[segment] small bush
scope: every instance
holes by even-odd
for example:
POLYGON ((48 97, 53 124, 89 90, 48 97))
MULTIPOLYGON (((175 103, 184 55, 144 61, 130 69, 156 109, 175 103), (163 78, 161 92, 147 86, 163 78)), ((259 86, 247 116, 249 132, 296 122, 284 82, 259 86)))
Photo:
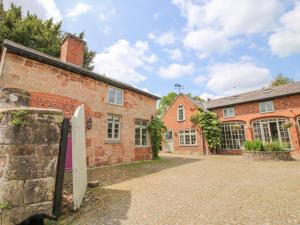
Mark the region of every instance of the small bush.
POLYGON ((280 142, 278 141, 275 141, 268 143, 264 145, 265 150, 269 152, 278 151, 283 151, 284 149, 280 142))
POLYGON ((264 151, 264 146, 262 142, 263 141, 257 140, 253 140, 255 141, 246 141, 244 142, 244 146, 245 150, 250 151, 264 151))

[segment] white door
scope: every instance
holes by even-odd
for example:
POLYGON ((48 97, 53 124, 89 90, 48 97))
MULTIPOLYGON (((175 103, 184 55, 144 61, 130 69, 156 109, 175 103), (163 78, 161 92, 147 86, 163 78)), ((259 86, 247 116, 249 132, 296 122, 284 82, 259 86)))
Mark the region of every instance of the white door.
POLYGON ((173 138, 173 132, 171 130, 167 130, 169 131, 166 131, 165 136, 165 141, 164 145, 165 147, 164 151, 168 152, 172 152, 174 151, 173 138))
POLYGON ((72 157, 73 165, 72 163, 73 179, 73 193, 74 209, 75 211, 79 209, 87 188, 87 177, 86 154, 85 131, 84 105, 80 105, 76 110, 72 118, 72 157))

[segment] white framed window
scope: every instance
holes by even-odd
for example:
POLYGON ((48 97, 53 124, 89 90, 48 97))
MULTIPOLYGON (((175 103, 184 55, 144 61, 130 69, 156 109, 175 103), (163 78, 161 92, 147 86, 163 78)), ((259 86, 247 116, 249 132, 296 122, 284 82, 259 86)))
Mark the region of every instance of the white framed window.
POLYGON ((185 119, 185 110, 183 105, 179 105, 178 107, 177 114, 177 121, 184 121, 185 119))
POLYGON ((224 150, 231 150, 240 149, 246 139, 245 134, 245 123, 241 122, 225 122, 220 125, 221 131, 221 138, 222 136, 221 143, 221 149, 224 150))
POLYGON ((224 109, 223 108, 223 112, 224 118, 234 117, 235 115, 234 107, 229 107, 224 109))
POLYGON ((165 141, 172 141, 173 139, 173 134, 172 130, 169 130, 165 132, 165 141))
POLYGON ((120 128, 121 120, 120 116, 114 115, 108 115, 107 122, 107 140, 120 140, 120 128))
POLYGON ((285 149, 291 149, 292 145, 291 146, 291 141, 289 128, 285 127, 285 125, 289 122, 287 118, 278 118, 274 117, 276 118, 268 118, 256 120, 252 122, 254 139, 260 140, 264 143, 268 143, 274 141, 278 141, 282 144, 285 149))
POLYGON ((194 129, 190 129, 192 130, 183 130, 179 131, 179 145, 186 146, 195 146, 197 145, 197 141, 196 130, 194 129))
POLYGON ((148 146, 148 138, 147 121, 141 120, 136 120, 135 125, 135 146, 148 146))
POLYGON ((265 102, 261 102, 259 103, 259 107, 260 113, 274 112, 272 111, 274 111, 274 108, 273 101, 263 101, 265 102))
POLYGON ((108 103, 118 105, 123 105, 123 90, 118 88, 113 87, 109 87, 108 92, 108 103))

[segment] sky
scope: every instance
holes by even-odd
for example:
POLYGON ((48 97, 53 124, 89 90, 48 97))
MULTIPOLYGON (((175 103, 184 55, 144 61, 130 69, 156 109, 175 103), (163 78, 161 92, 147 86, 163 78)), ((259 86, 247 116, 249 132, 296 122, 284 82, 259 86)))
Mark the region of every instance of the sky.
POLYGON ((159 96, 165 95, 171 91, 175 91, 174 84, 180 84, 184 86, 183 92, 206 98, 216 98, 254 90, 267 86, 278 73, 283 73, 296 81, 300 80, 300 0, 168 0, 43 0, 3 0, 6 8, 12 2, 33 13, 44 19, 53 17, 55 21, 62 21, 62 29, 67 32, 76 33, 83 31, 89 48, 97 52, 95 59, 95 71, 159 96))

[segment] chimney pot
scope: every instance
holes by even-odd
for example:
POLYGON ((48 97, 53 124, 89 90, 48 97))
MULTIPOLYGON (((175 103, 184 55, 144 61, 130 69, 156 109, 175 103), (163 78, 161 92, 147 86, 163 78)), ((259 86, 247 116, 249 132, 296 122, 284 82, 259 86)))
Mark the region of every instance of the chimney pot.
POLYGON ((86 42, 82 40, 76 36, 69 33, 64 37, 64 38, 61 43, 61 50, 60 59, 63 61, 67 62, 83 67, 84 51, 86 42))

